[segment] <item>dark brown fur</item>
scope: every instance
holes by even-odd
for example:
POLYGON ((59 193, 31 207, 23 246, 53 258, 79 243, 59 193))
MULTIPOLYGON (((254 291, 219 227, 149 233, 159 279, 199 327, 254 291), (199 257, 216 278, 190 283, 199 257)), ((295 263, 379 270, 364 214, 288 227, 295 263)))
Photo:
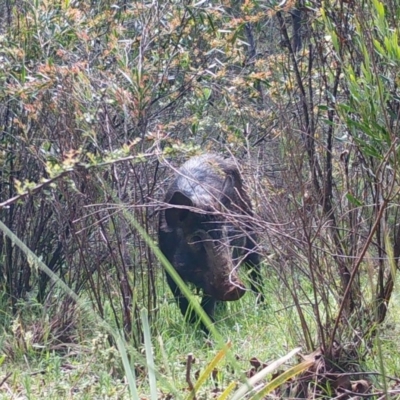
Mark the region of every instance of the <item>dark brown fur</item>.
MULTIPOLYGON (((239 227, 227 219, 226 214, 252 215, 250 200, 244 190, 240 174, 234 162, 214 154, 206 154, 192 158, 181 166, 165 197, 165 201, 169 206, 160 214, 159 241, 160 249, 175 268, 183 280, 203 290, 202 306, 208 315, 212 318, 216 301, 231 301, 240 299, 246 291, 238 276, 232 257, 233 249, 236 256, 243 255, 244 262, 253 269, 251 275, 256 282, 260 283, 259 266, 259 255, 253 251, 256 244, 256 236, 249 231, 248 225, 239 227)), ((188 308, 188 302, 172 278, 167 273, 167 281, 183 314, 186 315, 188 308)), ((252 289, 257 290, 253 283, 252 289)))

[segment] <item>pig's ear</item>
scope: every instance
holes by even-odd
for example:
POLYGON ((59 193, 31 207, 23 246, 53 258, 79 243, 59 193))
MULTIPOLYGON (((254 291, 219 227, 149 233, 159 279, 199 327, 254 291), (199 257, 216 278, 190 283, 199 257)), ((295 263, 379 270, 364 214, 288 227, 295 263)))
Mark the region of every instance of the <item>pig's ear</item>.
POLYGON ((192 201, 186 195, 179 191, 175 191, 168 203, 172 206, 165 210, 165 218, 168 226, 175 228, 176 227, 182 225, 190 213, 188 209, 184 208, 174 207, 175 206, 192 207, 193 205, 192 201))
POLYGON ((225 208, 230 208, 232 202, 235 197, 235 183, 233 178, 231 175, 227 175, 224 182, 222 190, 221 202, 223 206, 227 207, 225 208))

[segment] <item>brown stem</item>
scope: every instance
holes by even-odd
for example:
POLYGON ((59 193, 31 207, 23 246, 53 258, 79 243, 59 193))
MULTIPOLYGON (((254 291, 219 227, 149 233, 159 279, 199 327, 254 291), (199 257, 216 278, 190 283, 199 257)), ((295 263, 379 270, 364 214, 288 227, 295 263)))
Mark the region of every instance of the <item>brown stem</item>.
POLYGON ((191 353, 189 353, 187 357, 186 366, 186 381, 188 385, 189 389, 192 393, 192 399, 195 400, 196 400, 195 392, 194 391, 194 387, 193 383, 191 379, 191 367, 193 363, 193 354, 191 353))

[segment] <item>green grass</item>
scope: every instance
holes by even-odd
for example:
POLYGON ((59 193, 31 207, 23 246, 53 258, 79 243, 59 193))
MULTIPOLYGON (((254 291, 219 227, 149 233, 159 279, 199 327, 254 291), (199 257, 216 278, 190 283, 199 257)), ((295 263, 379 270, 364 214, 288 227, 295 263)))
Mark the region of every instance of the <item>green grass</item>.
MULTIPOLYGON (((0 398, 9 398, 21 396, 31 399, 48 398, 74 398, 78 399, 95 398, 129 398, 128 388, 123 381, 123 371, 117 350, 109 345, 104 334, 90 327, 93 321, 80 320, 76 337, 80 338, 78 343, 67 344, 59 349, 51 350, 56 345, 50 339, 45 343, 32 343, 32 333, 28 330, 20 334, 19 339, 6 329, 2 340, 7 342, 8 354, 2 368, 1 380, 9 373, 13 374, 4 383, 0 390, 0 398)), ((273 303, 273 296, 268 296, 267 306, 257 306, 255 296, 249 292, 241 301, 229 303, 217 310, 217 327, 224 339, 232 341, 232 352, 236 365, 232 368, 232 361, 226 360, 220 364, 216 378, 218 382, 211 382, 204 390, 217 387, 225 387, 232 380, 243 380, 244 373, 251 368, 249 361, 253 356, 263 361, 272 360, 284 354, 296 345, 284 332, 291 323, 291 319, 274 312, 274 308, 278 309, 282 307, 273 303)), ((160 285, 166 293, 161 295, 159 314, 152 329, 153 333, 152 342, 154 353, 156 369, 160 374, 158 381, 158 389, 165 393, 170 393, 174 389, 183 396, 187 394, 186 369, 187 354, 192 353, 195 359, 192 369, 192 381, 196 382, 195 373, 203 369, 217 352, 217 344, 200 331, 184 321, 169 292, 165 285, 160 285)), ((147 372, 142 359, 134 363, 139 393, 145 396, 148 392, 147 372)))
MULTIPOLYGON (((116 348, 110 346, 107 336, 89 320, 79 316, 73 343, 57 343, 51 339, 51 331, 46 335, 42 335, 44 342, 36 343, 29 329, 17 335, 15 330, 18 323, 14 321, 14 329, 3 327, 0 355, 5 354, 6 358, 0 366, 0 382, 7 377, 0 388, 0 399, 131 399, 119 354, 116 348)), ((306 353, 297 316, 289 298, 276 280, 272 279, 265 284, 266 304, 258 306, 254 295, 250 292, 239 301, 226 304, 217 310, 217 328, 224 339, 232 343, 230 356, 223 359, 217 366, 213 374, 199 390, 196 399, 210 399, 233 382, 243 382, 252 367, 250 360, 254 358, 267 363, 274 361, 300 345, 306 353)), ((219 350, 218 344, 184 321, 167 288, 162 284, 160 290, 159 312, 151 327, 154 362, 157 374, 158 399, 166 398, 170 395, 177 399, 184 398, 189 394, 186 378, 186 366, 188 355, 192 354, 195 360, 190 371, 191 381, 195 383, 200 372, 204 370, 219 350)), ((398 376, 400 372, 400 347, 397 340, 400 328, 396 306, 392 305, 388 319, 379 338, 387 376, 398 376)), ((151 399, 144 347, 140 358, 128 348, 128 352, 132 355, 137 387, 140 399, 151 399)), ((365 358, 364 370, 380 371, 376 346, 365 358)), ((394 301, 398 304, 399 299, 395 296, 394 301)), ((42 316, 42 323, 47 319, 42 316)), ((298 362, 293 358, 292 364, 298 362)))

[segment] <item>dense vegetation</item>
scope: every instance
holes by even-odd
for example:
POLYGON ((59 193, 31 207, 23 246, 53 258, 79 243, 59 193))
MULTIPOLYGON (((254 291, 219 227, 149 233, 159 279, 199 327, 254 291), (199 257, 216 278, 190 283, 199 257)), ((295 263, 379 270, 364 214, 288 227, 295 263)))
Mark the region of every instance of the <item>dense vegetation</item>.
POLYGON ((170 398, 232 398, 236 381, 241 383, 271 362, 280 359, 300 345, 303 359, 289 359, 294 368, 273 367, 251 396, 308 397, 334 397, 369 392, 381 396, 399 396, 400 353, 397 315, 396 278, 400 254, 399 173, 400 63, 399 25, 400 5, 399 0, 328 1, 308 0, 222 2, 160 2, 19 0, 0 0, 0 365, 0 398, 170 398), (251 294, 221 310, 212 336, 207 339, 194 327, 184 323, 163 281, 163 266, 167 268, 155 245, 159 206, 175 168, 193 154, 211 151, 234 157, 241 171, 255 210, 253 222, 260 240, 259 252, 263 255, 266 304, 259 307, 251 294), (204 370, 198 381, 194 369, 204 370))

